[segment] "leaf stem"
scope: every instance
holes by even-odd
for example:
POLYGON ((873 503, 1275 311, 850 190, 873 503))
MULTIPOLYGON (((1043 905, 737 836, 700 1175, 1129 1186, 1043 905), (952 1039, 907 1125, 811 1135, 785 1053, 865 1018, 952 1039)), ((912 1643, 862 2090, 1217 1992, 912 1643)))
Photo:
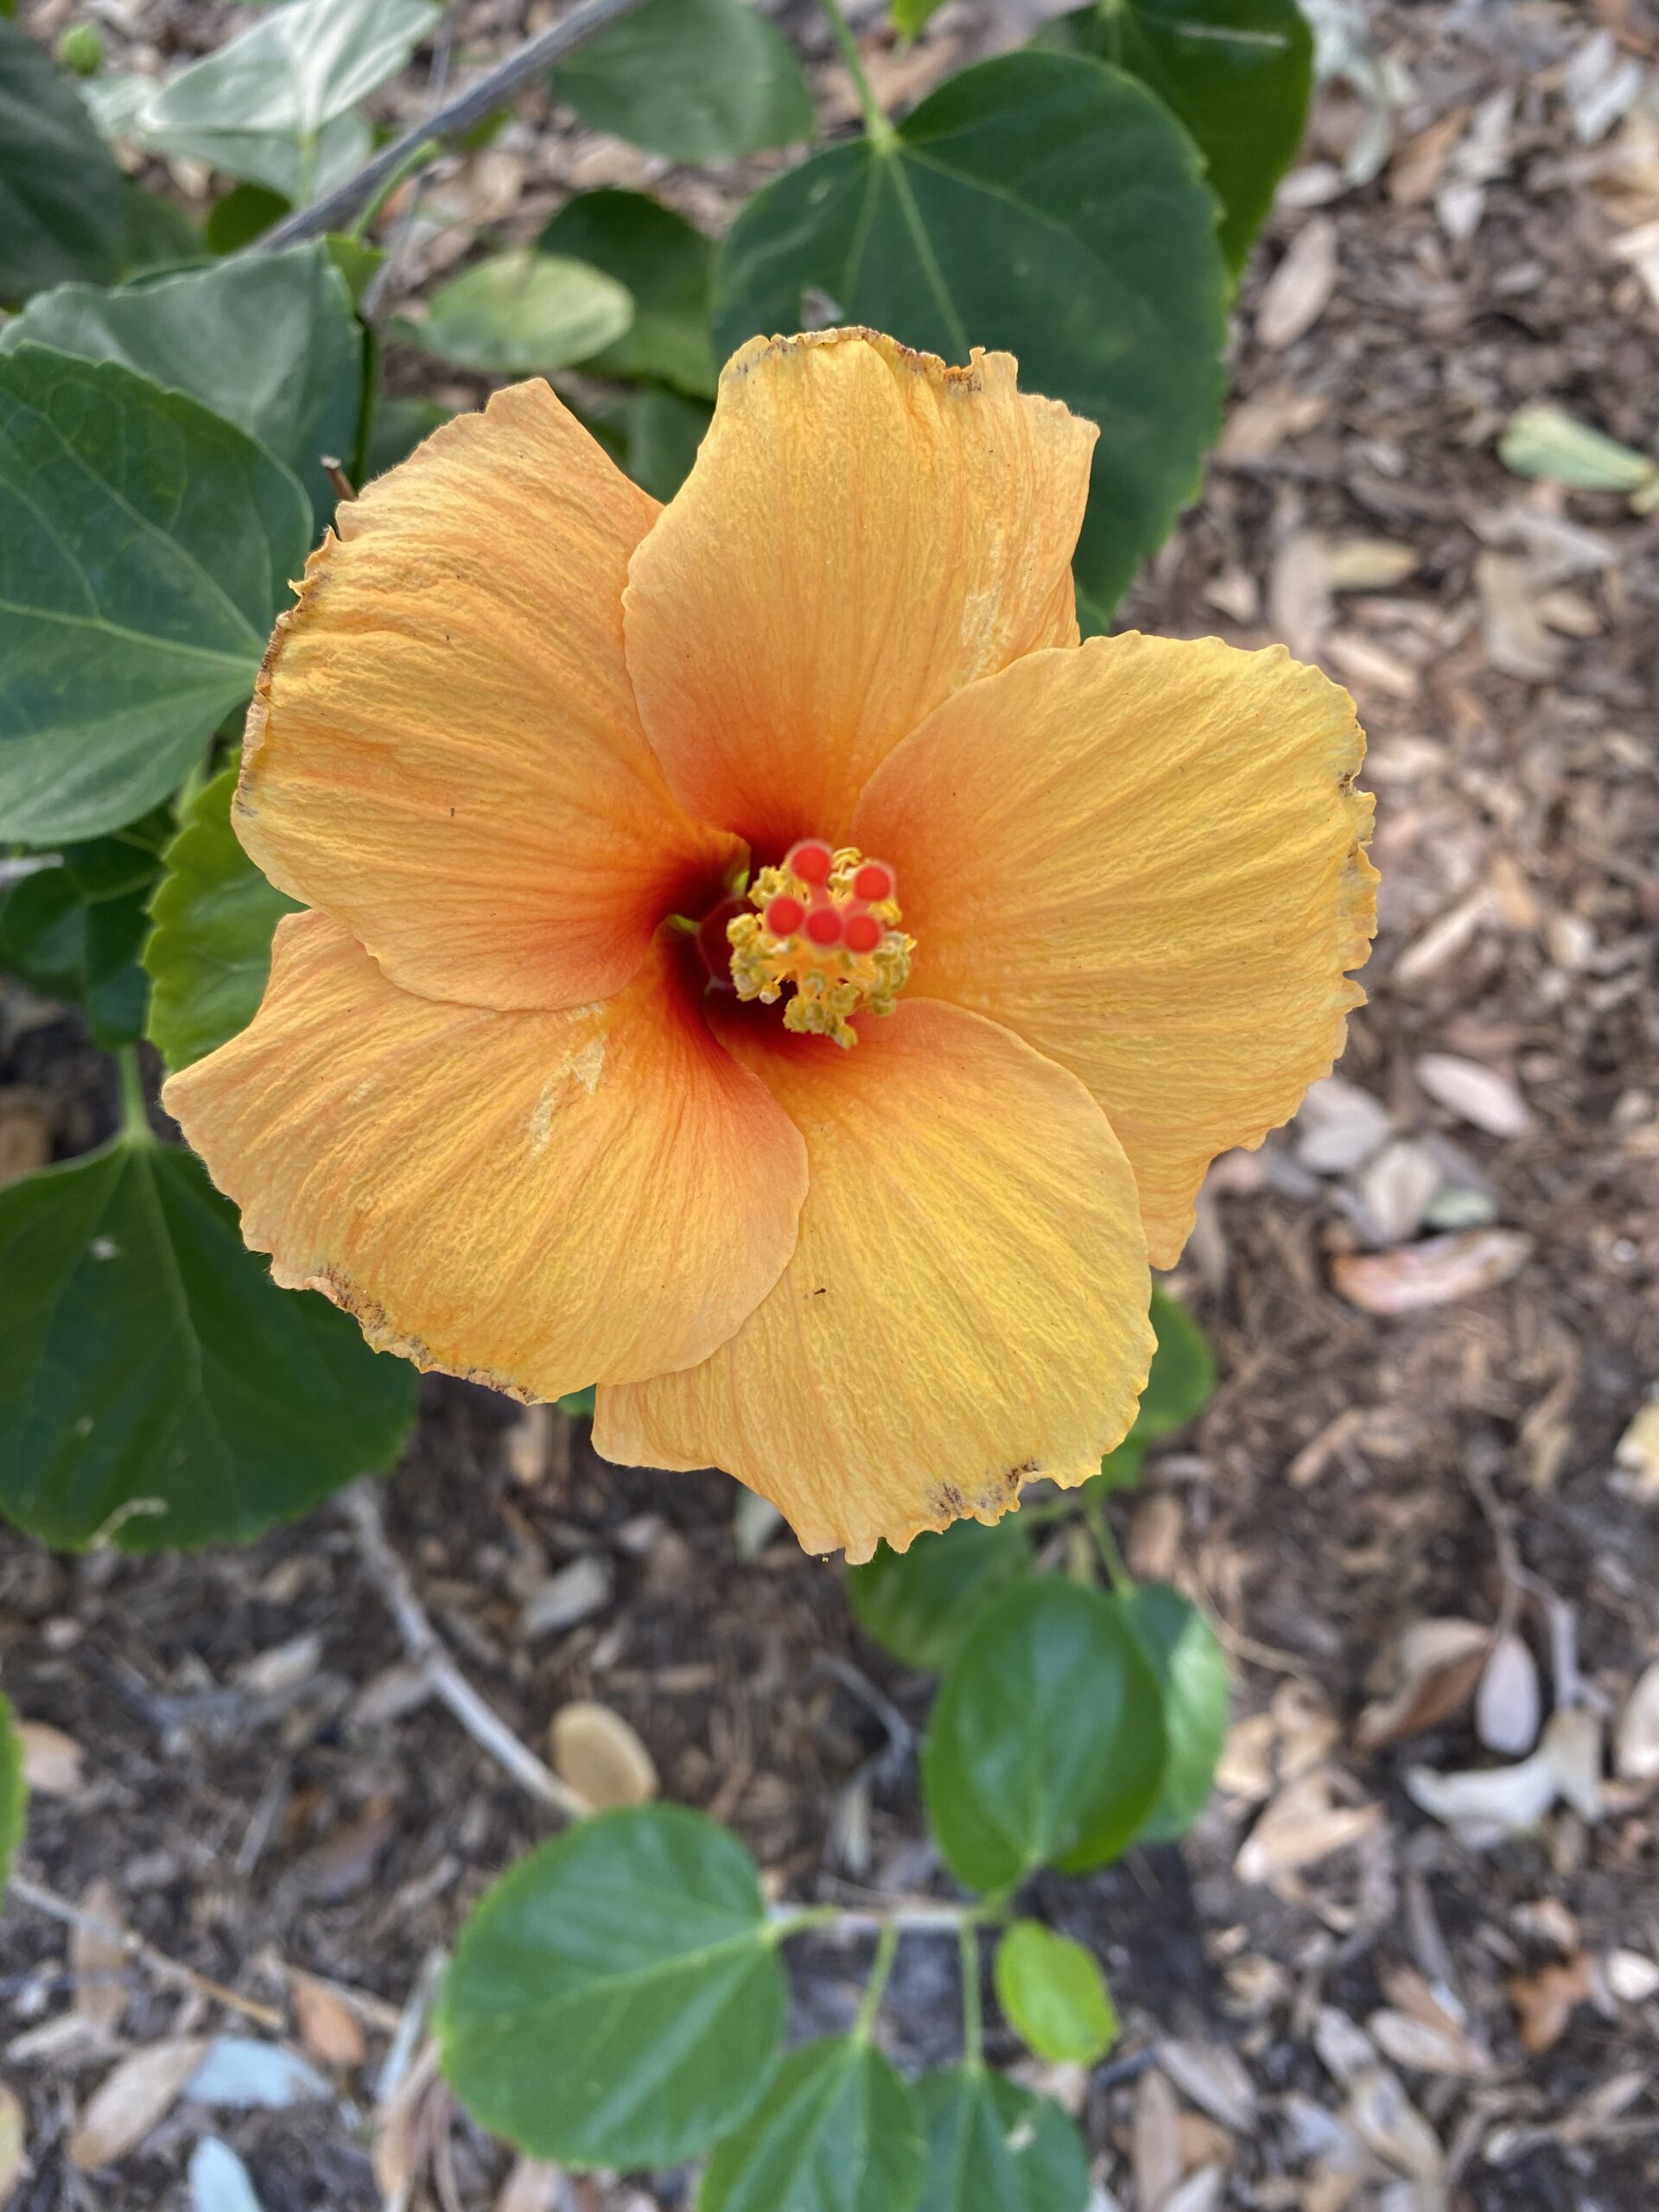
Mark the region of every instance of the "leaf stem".
POLYGON ((896 1921, 889 1921, 882 1927, 870 1974, 853 2031, 854 2041, 868 2042, 892 1969, 901 1932, 896 1921))
POLYGON ((977 1919, 964 1917, 959 1930, 963 2052, 962 2063, 965 2071, 975 2072, 982 2069, 982 2015, 977 1919))
POLYGON ((1120 1599, 1133 1597, 1137 1586, 1128 1567, 1109 1522, 1103 1499, 1094 1497, 1084 1500, 1084 1519, 1098 1548, 1114 1591, 1120 1599))
POLYGON ((136 1045, 129 1044, 116 1047, 115 1054, 119 1077, 123 1141, 132 1145, 154 1145, 157 1141, 149 1122, 143 1078, 136 1045))
POLYGON ((878 102, 866 71, 854 33, 839 0, 820 0, 820 4, 830 24, 854 83, 869 141, 878 151, 887 151, 896 142, 896 131, 878 102))

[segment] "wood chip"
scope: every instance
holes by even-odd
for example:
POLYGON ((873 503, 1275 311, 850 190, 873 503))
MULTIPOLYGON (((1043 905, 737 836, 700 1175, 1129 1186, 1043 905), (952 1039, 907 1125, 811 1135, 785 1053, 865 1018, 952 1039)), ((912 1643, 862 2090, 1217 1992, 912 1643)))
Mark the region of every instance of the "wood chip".
POLYGON ((1276 350, 1286 348, 1314 326, 1330 302, 1338 276, 1338 232, 1335 219, 1323 213, 1313 216, 1299 232, 1261 295, 1255 330, 1261 345, 1276 350))
POLYGON ((205 2037, 182 2037, 162 2041, 126 2056, 104 2081, 86 2107, 68 2143, 68 2157, 78 2170, 87 2173, 119 2160, 137 2147, 169 2113, 199 2066, 207 2047, 205 2037))
POLYGON ((308 2050, 327 2065, 353 2070, 362 2063, 367 2049, 363 2030, 353 2011, 327 1985, 297 1971, 291 1974, 291 1993, 294 2012, 302 2040, 308 2050))
POLYGON ((17 1732, 22 1745, 24 1777, 30 1790, 43 1796, 73 1797, 81 1789, 84 1753, 79 1743, 50 1724, 20 1720, 17 1732))
POLYGON ((71 1925, 68 1950, 77 2016, 100 2038, 111 2037, 119 2028, 130 2001, 127 1955, 118 1939, 88 1923, 94 1921, 118 1929, 124 1926, 118 1897, 111 1883, 100 1878, 90 1885, 80 1899, 81 1910, 90 1918, 71 1925))
POLYGON ((1369 2035, 1389 2059, 1407 2069, 1461 2078, 1476 2078, 1491 2071, 1491 2059, 1477 2044, 1450 2025, 1434 2024, 1395 2008, 1383 2008, 1370 2016, 1366 2024, 1369 2035))
POLYGON ((645 1803, 657 1797, 660 1786, 657 1768, 644 1741, 621 1716, 602 1703, 583 1700, 567 1704, 555 1714, 550 1726, 550 1760, 556 1772, 597 1810, 645 1803))
POLYGON ((1332 541, 1326 550, 1330 588, 1338 592, 1390 589, 1411 576, 1420 565, 1420 554, 1415 547, 1393 540, 1372 537, 1349 537, 1332 541))
POLYGON ((1323 421, 1329 410, 1330 400, 1323 394, 1280 385, 1249 397, 1235 408, 1228 419, 1215 455, 1219 461, 1234 466, 1265 461, 1287 442, 1302 435, 1323 421))
POLYGON ((1377 1827, 1383 1814, 1379 1803, 1343 1807, 1332 1802, 1328 1776, 1318 1769, 1282 1789, 1260 1817, 1235 1858, 1235 1871, 1241 1880, 1268 1882, 1311 1866, 1360 1840, 1377 1827))
POLYGON ((1528 2052, 1533 2056, 1548 2050, 1560 2037, 1578 2005, 1590 1999, 1593 1986, 1587 1955, 1582 1953, 1568 1963, 1548 1965, 1533 1974, 1510 1976, 1506 1987, 1516 2014, 1521 2041, 1528 2052))
POLYGON ((1498 1228, 1479 1228, 1443 1234, 1389 1252, 1368 1255, 1338 1255, 1331 1262, 1332 1284, 1347 1302, 1368 1313, 1383 1315, 1402 1314, 1478 1295, 1514 1276, 1531 1255, 1534 1239, 1526 1233, 1498 1228))

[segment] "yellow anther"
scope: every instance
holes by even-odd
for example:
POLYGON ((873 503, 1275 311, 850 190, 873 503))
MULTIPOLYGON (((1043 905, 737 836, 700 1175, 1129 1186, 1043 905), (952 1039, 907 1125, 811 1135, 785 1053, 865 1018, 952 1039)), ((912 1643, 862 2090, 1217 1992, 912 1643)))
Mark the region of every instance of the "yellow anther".
POLYGON ((861 1012, 890 1014, 908 975, 915 942, 902 931, 893 870, 848 847, 833 852, 817 841, 804 841, 793 848, 782 864, 760 869, 747 893, 758 912, 737 916, 728 924, 732 982, 741 999, 774 1003, 791 988, 783 1022, 791 1032, 826 1036, 845 1049, 858 1041, 850 1018, 861 1012))

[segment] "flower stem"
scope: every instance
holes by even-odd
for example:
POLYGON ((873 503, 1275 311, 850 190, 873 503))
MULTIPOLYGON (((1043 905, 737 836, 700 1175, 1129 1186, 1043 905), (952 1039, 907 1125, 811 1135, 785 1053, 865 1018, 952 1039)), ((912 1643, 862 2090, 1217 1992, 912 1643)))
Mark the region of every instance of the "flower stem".
POLYGON ((876 99, 864 67, 854 34, 839 0, 819 0, 835 35, 853 80, 870 143, 879 151, 887 151, 896 141, 896 133, 876 99))
POLYGON ((119 1075, 123 1140, 130 1144, 148 1145, 157 1142, 149 1121, 136 1045, 118 1046, 115 1054, 119 1075))
POLYGON ((977 1920, 964 1917, 959 1929, 963 2024, 963 2069, 971 2072, 982 2069, 982 2018, 977 1920))
POLYGON ((1133 1596, 1137 1586, 1128 1569, 1112 1529, 1103 1501, 1091 1497, 1084 1503, 1084 1517, 1102 1557, 1115 1592, 1120 1599, 1133 1596))
POLYGON ((870 1974, 852 2034, 856 2042, 868 2041, 891 1972, 899 1938, 899 1927, 890 1920, 881 1929, 870 1974))

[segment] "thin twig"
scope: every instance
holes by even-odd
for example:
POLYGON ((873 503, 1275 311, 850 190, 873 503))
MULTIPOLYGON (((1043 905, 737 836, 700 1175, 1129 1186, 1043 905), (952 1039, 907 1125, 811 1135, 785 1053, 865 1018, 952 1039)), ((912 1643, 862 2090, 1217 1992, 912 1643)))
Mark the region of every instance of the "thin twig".
POLYGON ((581 0, 581 3, 550 29, 525 43, 464 92, 391 142, 351 177, 264 234, 258 245, 273 250, 326 232, 354 213, 377 188, 422 148, 457 138, 575 50, 641 4, 643 0, 581 0))
POLYGON ((8 1885, 8 1895, 60 1922, 94 1936, 144 1967, 156 1980, 175 1987, 185 1988, 225 2006, 276 2033, 284 2032, 288 2024, 284 2015, 273 2008, 245 1997, 163 1954, 144 1938, 114 1922, 92 1913, 14 1872, 8 1885))
POLYGON ((371 1479, 362 1478, 342 1493, 342 1504, 355 1529, 365 1567, 396 1620, 410 1657, 422 1670, 429 1687, 471 1736, 531 1795, 566 1818, 581 1818, 593 1809, 587 1801, 544 1764, 493 1710, 459 1669, 420 1603, 408 1573, 386 1537, 378 1495, 371 1479))

